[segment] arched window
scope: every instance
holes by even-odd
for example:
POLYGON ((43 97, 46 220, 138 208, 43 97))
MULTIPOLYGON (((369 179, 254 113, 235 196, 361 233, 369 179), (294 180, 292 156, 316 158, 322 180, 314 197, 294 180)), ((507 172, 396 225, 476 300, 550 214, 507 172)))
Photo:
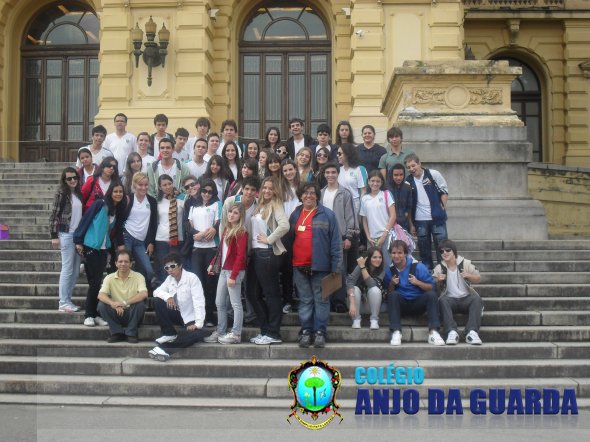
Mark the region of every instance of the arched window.
POLYGON ((99 22, 96 14, 85 5, 72 1, 53 4, 39 11, 31 21, 23 37, 21 49, 22 71, 20 134, 20 161, 35 161, 41 158, 46 158, 51 161, 69 161, 74 159, 77 149, 91 138, 91 131, 97 111, 98 89, 98 76, 99 22))
POLYGON ((542 130, 542 96, 541 85, 537 76, 531 67, 519 60, 507 57, 497 57, 496 60, 507 60, 510 66, 522 67, 522 74, 513 80, 511 88, 511 96, 512 108, 526 125, 528 141, 532 143, 533 147, 533 161, 538 162, 543 161, 542 130))
POLYGON ((320 123, 329 123, 331 109, 330 102, 330 43, 328 30, 319 14, 306 4, 298 2, 286 2, 272 1, 262 3, 254 10, 243 31, 240 46, 240 90, 240 124, 242 135, 246 138, 262 138, 267 128, 271 126, 278 126, 281 130, 282 138, 288 138, 288 120, 297 117, 303 119, 306 125, 305 132, 313 134, 320 123))

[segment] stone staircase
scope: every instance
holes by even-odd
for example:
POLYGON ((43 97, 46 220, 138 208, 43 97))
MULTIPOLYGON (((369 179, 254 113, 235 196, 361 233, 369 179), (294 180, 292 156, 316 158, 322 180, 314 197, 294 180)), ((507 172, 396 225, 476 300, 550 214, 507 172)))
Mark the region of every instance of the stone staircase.
MULTIPOLYGON (((164 364, 150 360, 146 355, 159 333, 153 313, 147 313, 138 344, 106 344, 107 327, 86 328, 82 324, 83 314, 58 313, 59 251, 51 249, 47 225, 55 187, 63 164, 0 164, 0 222, 10 225, 10 240, 0 242, 0 403, 117 405, 288 408, 292 397, 287 386, 287 375, 291 369, 314 354, 338 368, 343 375, 343 385, 338 397, 345 408, 354 406, 357 388, 353 373, 357 366, 422 366, 425 372, 425 383, 416 387, 422 394, 428 388, 459 388, 464 398, 472 388, 575 388, 580 408, 590 405, 590 240, 510 241, 458 241, 461 252, 474 261, 482 272, 482 283, 476 288, 486 301, 481 334, 484 345, 476 348, 467 344, 438 348, 426 344, 426 318, 406 318, 403 322, 403 345, 397 349, 390 346, 386 315, 382 314, 380 331, 369 331, 367 318, 363 318, 363 330, 351 330, 348 315, 332 314, 327 347, 323 349, 301 349, 294 343, 298 329, 297 314, 285 315, 283 333, 286 344, 275 346, 200 344, 180 353, 164 364)), ((82 274, 75 292, 75 302, 83 306, 86 288, 85 278, 82 274)), ((257 328, 245 327, 243 341, 257 334, 257 328)))

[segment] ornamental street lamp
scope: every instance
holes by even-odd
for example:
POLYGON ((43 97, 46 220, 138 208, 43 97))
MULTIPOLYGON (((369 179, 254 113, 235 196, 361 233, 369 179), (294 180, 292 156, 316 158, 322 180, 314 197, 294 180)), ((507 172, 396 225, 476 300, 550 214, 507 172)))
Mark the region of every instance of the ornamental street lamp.
POLYGON ((165 60, 167 53, 167 48, 169 43, 170 31, 166 28, 164 24, 158 33, 159 45, 154 41, 156 33, 157 26, 151 15, 149 20, 145 25, 147 41, 143 43, 143 31, 139 28, 138 23, 131 31, 131 36, 134 48, 133 52, 136 62, 136 68, 139 68, 139 59, 141 55, 143 60, 148 68, 147 84, 151 87, 152 81, 152 68, 160 65, 165 66, 165 60), (145 46, 143 52, 141 49, 142 44, 145 46))

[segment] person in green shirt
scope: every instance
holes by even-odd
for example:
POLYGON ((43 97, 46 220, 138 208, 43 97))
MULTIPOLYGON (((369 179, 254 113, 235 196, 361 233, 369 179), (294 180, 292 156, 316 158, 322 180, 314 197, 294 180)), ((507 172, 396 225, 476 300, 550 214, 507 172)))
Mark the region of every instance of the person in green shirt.
POLYGON ((395 126, 394 126, 387 131, 387 139, 389 143, 389 148, 387 153, 382 156, 379 162, 379 168, 383 177, 385 180, 387 186, 393 184, 392 179, 392 170, 394 165, 398 163, 404 165, 406 156, 415 152, 410 149, 403 149, 402 146, 403 134, 401 129, 395 126))

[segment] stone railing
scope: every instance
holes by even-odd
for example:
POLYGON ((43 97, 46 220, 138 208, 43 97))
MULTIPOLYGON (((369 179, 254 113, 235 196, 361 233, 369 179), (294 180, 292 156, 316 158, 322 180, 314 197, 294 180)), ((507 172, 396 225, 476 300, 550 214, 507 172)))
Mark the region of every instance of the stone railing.
POLYGON ((545 208, 548 225, 549 236, 553 237, 590 236, 590 169, 542 163, 530 163, 528 167, 528 186, 530 195, 541 202, 545 208))
POLYGON ((533 8, 544 9, 565 9, 565 0, 464 0, 465 9, 484 9, 488 10, 505 9, 529 9, 533 8))

